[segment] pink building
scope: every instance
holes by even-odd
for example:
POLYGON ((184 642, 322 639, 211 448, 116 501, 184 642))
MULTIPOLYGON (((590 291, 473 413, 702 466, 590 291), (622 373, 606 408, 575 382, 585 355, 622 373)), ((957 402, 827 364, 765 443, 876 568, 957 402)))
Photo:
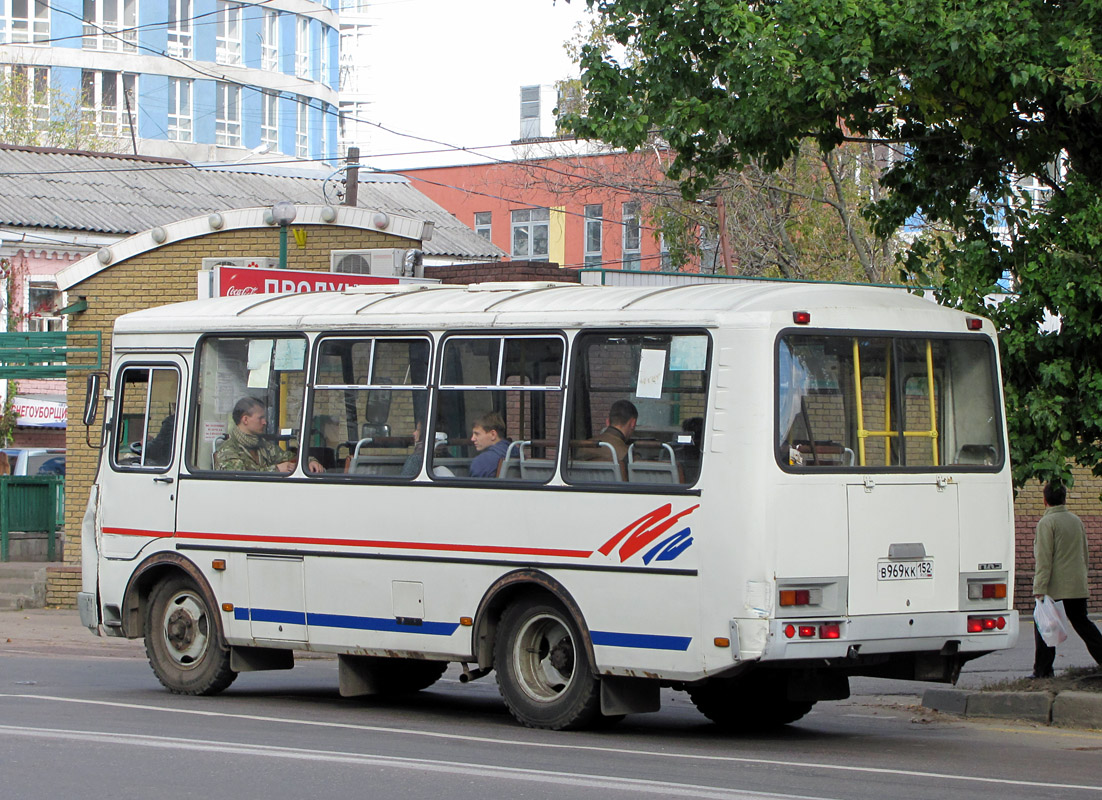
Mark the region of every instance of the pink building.
POLYGON ((416 187, 467 225, 518 260, 548 261, 566 268, 596 267, 656 271, 670 269, 660 234, 649 224, 647 199, 662 182, 664 154, 652 150, 633 153, 610 153, 531 158, 493 163, 398 170, 416 187))

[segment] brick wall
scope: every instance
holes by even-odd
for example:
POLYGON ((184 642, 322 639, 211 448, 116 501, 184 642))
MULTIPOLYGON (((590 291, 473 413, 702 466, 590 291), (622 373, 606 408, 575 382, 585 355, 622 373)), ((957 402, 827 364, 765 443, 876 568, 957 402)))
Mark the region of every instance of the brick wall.
MULTIPOLYGON (((1102 612, 1102 499, 1102 478, 1091 476, 1087 470, 1076 469, 1074 486, 1068 490, 1067 503, 1069 509, 1081 518, 1088 536, 1088 581, 1090 593, 1089 611, 1093 613, 1102 612)), ((1044 511, 1042 492, 1040 483, 1032 482, 1020 492, 1015 504, 1016 564, 1017 568, 1015 592, 1016 605, 1020 610, 1031 612, 1033 607, 1032 587, 1035 565, 1033 553, 1033 542, 1036 525, 1044 511)))

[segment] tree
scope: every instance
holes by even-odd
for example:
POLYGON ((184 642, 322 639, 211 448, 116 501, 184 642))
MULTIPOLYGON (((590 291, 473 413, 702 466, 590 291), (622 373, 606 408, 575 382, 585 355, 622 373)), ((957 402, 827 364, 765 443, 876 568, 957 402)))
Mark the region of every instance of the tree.
POLYGON ((732 0, 586 0, 600 13, 605 31, 627 55, 621 64, 610 49, 586 45, 581 55, 588 110, 570 122, 577 133, 631 148, 658 134, 677 155, 670 171, 688 198, 708 188, 720 174, 754 163, 777 170, 810 138, 827 155, 848 143, 897 147, 902 156, 882 177, 887 192, 865 209, 877 233, 885 237, 919 215, 936 232, 917 237, 900 258, 905 281, 936 281, 940 300, 978 313, 1004 273, 1014 275, 1016 295, 987 312, 1002 329, 1001 348, 1016 480, 1068 473, 1068 457, 1102 474, 1102 153, 1096 142, 1102 126, 1102 2, 1095 0, 818 0, 755 2, 732 0), (1042 331, 1046 310, 1062 319, 1060 331, 1042 331))
POLYGON ((0 142, 16 145, 92 150, 103 152, 113 152, 126 144, 120 139, 117 146, 95 132, 95 127, 83 115, 79 99, 50 88, 46 83, 46 69, 13 65, 6 74, 0 76, 0 142))

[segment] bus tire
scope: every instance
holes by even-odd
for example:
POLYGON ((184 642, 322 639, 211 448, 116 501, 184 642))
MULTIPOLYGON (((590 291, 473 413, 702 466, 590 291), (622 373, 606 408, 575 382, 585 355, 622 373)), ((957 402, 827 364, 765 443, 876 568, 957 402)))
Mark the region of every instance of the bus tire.
POLYGON ((223 640, 209 600, 193 579, 183 575, 174 575, 159 582, 153 589, 149 599, 145 631, 145 648, 150 665, 161 683, 172 693, 194 695, 213 695, 228 687, 238 675, 230 667, 230 653, 223 640))
POLYGON ((527 727, 559 730, 579 729, 592 725, 600 718, 600 682, 589 665, 582 636, 572 618, 560 606, 546 602, 522 602, 508 607, 502 616, 494 651, 494 664, 500 693, 513 716, 527 727))
POLYGON ((780 727, 796 721, 808 713, 814 705, 814 701, 797 701, 786 699, 787 685, 784 681, 752 674, 744 679, 712 681, 698 686, 689 687, 688 692, 693 703, 701 713, 718 726, 728 731, 737 732, 761 731, 780 727))

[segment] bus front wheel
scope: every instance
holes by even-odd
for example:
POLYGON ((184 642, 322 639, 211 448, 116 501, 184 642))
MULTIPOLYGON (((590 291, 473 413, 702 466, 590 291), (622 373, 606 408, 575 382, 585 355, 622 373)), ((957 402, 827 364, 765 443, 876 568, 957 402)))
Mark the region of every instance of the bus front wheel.
POLYGON ((154 587, 149 599, 145 631, 145 646, 149 663, 161 683, 173 693, 195 695, 211 695, 220 692, 232 683, 237 673, 230 669, 230 655, 222 640, 216 620, 212 614, 212 606, 203 592, 190 577, 176 575, 163 580, 154 587))
POLYGON ((509 710, 517 720, 528 727, 558 730, 582 728, 593 724, 600 716, 600 682, 590 667, 579 630, 568 614, 558 606, 547 602, 527 602, 510 606, 502 616, 495 645, 494 662, 499 690, 509 710))

